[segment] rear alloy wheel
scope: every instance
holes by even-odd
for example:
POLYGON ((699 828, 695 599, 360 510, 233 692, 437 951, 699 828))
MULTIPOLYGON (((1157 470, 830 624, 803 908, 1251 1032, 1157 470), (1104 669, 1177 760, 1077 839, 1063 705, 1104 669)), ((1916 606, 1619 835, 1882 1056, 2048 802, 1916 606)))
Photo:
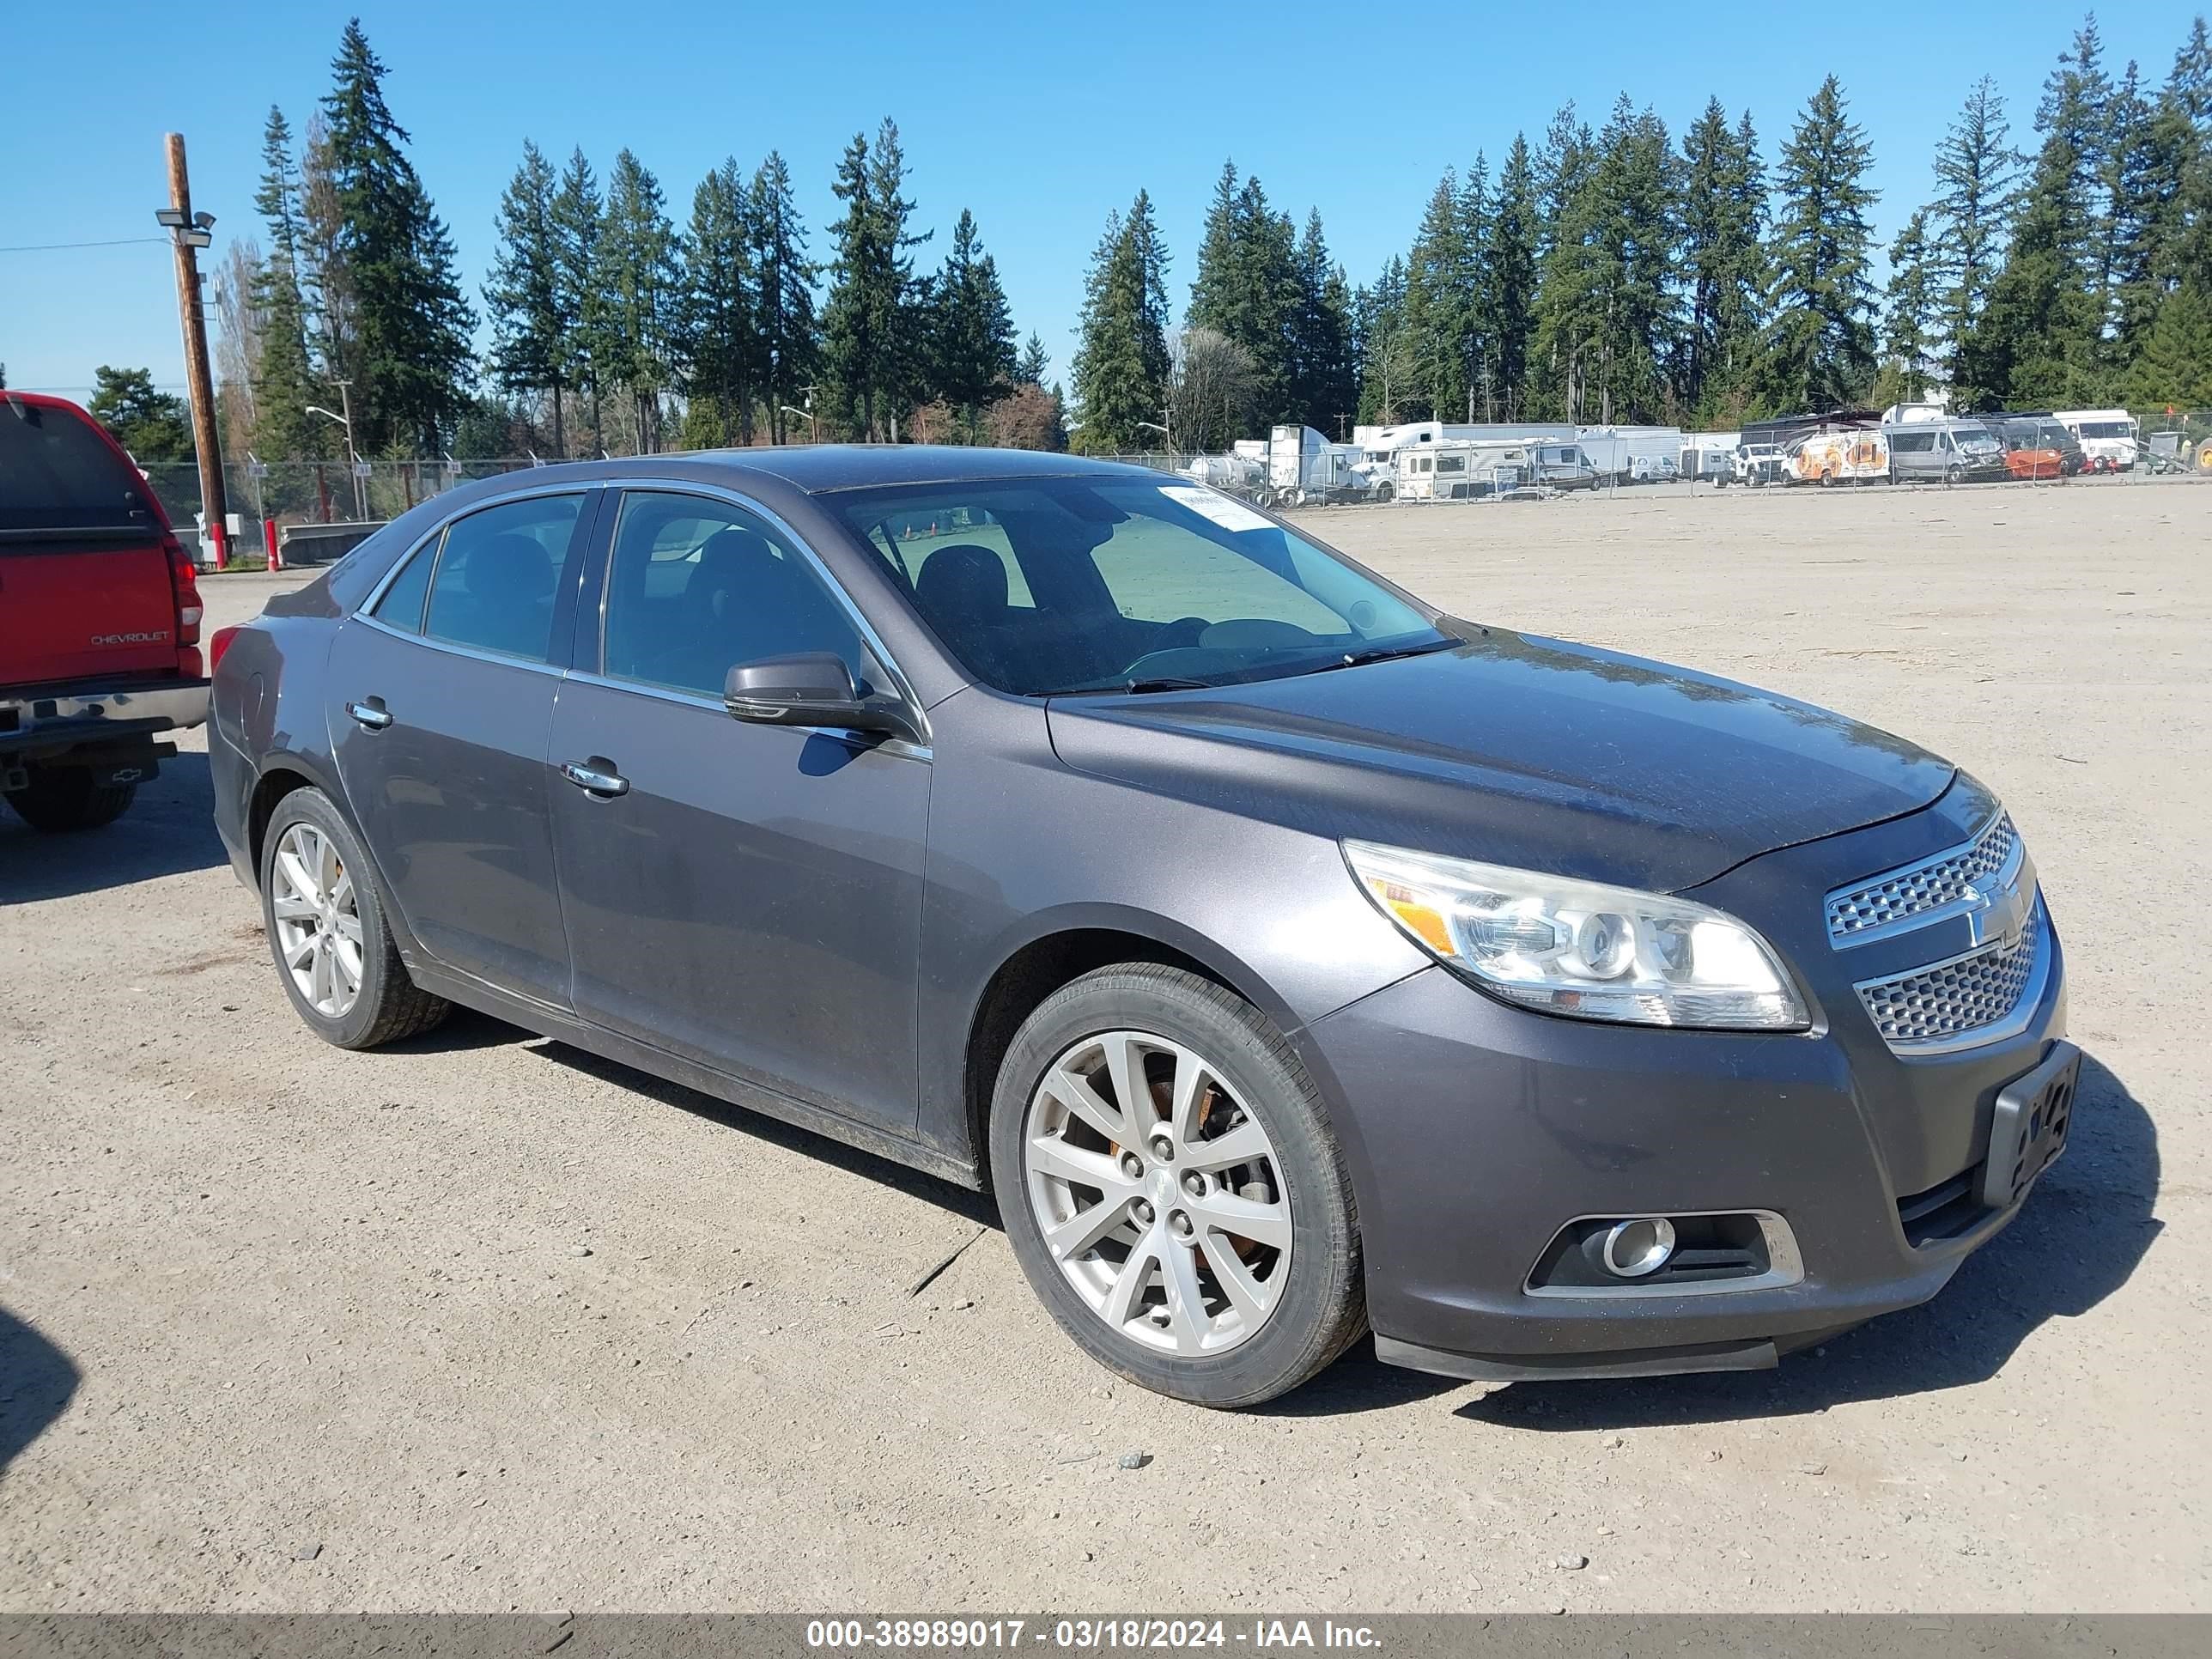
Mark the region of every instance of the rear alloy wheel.
POLYGON ((6 792, 5 799, 32 829, 45 833, 65 833, 94 829, 108 824, 127 810, 135 798, 137 783, 95 784, 93 772, 86 768, 32 767, 24 787, 6 792))
POLYGON ((1194 1403, 1224 1408, 1260 1403, 1297 1386, 1330 1362, 1364 1329, 1364 1298, 1350 1183, 1336 1140, 1296 1056, 1251 1006, 1216 984, 1178 969, 1137 963, 1090 974, 1047 999, 1017 1035, 998 1081, 992 1127, 992 1167, 1010 1240, 1030 1281, 1066 1333, 1101 1363, 1144 1386, 1194 1403))
POLYGON ((278 804, 265 832, 261 866, 264 924, 284 987, 296 1011, 316 1033, 339 1048, 370 1048, 428 1029, 445 1018, 450 1005, 412 983, 391 934, 373 868, 353 832, 328 797, 311 787, 287 794, 278 804))

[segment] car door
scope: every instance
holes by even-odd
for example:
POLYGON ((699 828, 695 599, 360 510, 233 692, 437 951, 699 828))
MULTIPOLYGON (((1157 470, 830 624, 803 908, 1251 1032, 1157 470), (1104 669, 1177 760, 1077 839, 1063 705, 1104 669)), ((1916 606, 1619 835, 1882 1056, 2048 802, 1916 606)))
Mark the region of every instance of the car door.
POLYGON ((907 742, 737 720, 720 702, 727 670, 739 662, 801 652, 834 651, 860 682, 895 690, 896 675, 819 563, 782 526, 731 498, 639 489, 623 495, 596 582, 597 602, 580 613, 576 660, 553 714, 551 811, 577 1012, 606 1028, 810 1103, 907 1133, 916 1118, 916 1017, 924 851, 932 770, 927 750, 907 742))
POLYGON ((410 933, 441 963, 532 1000, 562 1009, 568 1004, 568 970, 547 809, 546 745, 574 612, 574 590, 594 493, 567 489, 503 501, 459 517, 421 544, 337 635, 328 669, 330 736, 348 804, 410 933))

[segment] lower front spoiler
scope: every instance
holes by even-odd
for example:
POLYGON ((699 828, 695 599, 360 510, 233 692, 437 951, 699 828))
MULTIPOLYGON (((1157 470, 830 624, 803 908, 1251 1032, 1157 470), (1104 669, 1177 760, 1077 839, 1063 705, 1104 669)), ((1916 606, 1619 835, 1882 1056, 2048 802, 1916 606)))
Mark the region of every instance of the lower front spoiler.
POLYGON ((1553 1356, 1536 1354, 1490 1355, 1460 1353, 1421 1346, 1376 1334, 1375 1340, 1376 1356, 1383 1363, 1425 1372, 1470 1380, 1502 1382, 1652 1377, 1674 1375, 1774 1370, 1783 1355, 1854 1328, 1848 1324, 1773 1339, 1696 1344, 1632 1351, 1566 1352, 1553 1356))

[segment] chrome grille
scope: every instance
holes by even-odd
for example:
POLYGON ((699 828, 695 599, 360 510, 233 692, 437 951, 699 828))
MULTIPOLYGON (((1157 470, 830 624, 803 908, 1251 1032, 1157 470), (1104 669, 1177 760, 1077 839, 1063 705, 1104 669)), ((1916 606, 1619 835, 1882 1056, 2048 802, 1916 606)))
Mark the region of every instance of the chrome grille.
POLYGON ((1830 893, 1826 902, 1827 927, 1832 941, 1838 949, 1924 924, 1973 905, 1978 900, 1977 885, 2002 872, 2019 853, 2019 840, 2008 814, 2000 814, 1973 842, 1860 884, 1830 893))
POLYGON ((2045 947, 2045 918, 2039 898, 2016 941, 1995 941, 1955 958, 1884 979, 1863 981, 1855 988, 1876 1028, 1892 1048, 1903 1052, 1940 1049, 1994 1038, 1996 1033, 1985 1031, 2012 1015, 2039 976, 2037 972, 2045 947))

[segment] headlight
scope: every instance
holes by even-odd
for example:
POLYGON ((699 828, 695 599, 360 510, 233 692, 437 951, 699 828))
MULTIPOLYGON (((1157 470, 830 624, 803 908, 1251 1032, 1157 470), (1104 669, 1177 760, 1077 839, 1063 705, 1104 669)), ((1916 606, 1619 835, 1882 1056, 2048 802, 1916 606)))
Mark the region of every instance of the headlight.
POLYGON ((1805 1006, 1771 946, 1751 927, 1720 912, 1689 900, 1348 840, 1343 848, 1352 873, 1382 913, 1438 960, 1499 996, 1529 1007, 1579 1018, 1657 1025, 1774 1030, 1802 1030, 1809 1024, 1805 1006))

